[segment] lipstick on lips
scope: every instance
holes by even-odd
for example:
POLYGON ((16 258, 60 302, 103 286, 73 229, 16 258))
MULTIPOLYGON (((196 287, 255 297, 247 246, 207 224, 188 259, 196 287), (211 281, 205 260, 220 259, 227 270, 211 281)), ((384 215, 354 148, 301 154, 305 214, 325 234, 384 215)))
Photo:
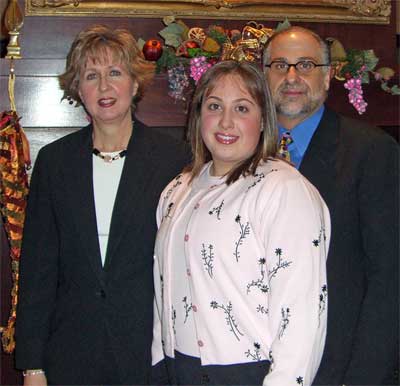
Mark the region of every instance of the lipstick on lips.
POLYGON ((217 141, 218 142, 222 144, 229 145, 235 143, 239 138, 239 136, 237 136, 229 134, 225 134, 217 132, 216 134, 215 132, 215 137, 217 141))

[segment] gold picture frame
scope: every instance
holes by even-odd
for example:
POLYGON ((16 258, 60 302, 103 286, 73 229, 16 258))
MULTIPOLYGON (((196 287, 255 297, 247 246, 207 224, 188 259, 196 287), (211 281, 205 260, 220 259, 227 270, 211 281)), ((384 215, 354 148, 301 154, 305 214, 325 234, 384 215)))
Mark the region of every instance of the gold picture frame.
POLYGON ((282 20, 287 18, 291 21, 376 24, 389 24, 390 20, 391 6, 390 0, 249 0, 177 0, 142 1, 122 0, 117 1, 111 0, 106 1, 90 0, 25 0, 25 12, 27 16, 85 16, 118 17, 136 17, 161 18, 165 16, 176 16, 182 18, 213 19, 270 20, 282 20))

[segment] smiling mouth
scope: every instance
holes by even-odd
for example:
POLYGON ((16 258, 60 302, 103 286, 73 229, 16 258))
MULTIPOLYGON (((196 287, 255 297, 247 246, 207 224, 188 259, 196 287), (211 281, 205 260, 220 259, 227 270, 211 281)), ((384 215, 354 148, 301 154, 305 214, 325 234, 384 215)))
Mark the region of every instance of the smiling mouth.
POLYGON ((98 101, 98 105, 101 107, 105 107, 105 108, 113 106, 116 102, 116 99, 114 98, 102 98, 98 101))
POLYGON ((300 90, 296 90, 292 89, 294 90, 282 90, 281 93, 286 96, 290 97, 294 97, 303 95, 304 93, 304 91, 300 90))
POLYGON ((220 143, 228 145, 236 142, 239 138, 239 136, 228 135, 219 133, 216 133, 215 136, 217 141, 220 143))
POLYGON ((279 93, 284 96, 291 97, 296 97, 305 95, 307 93, 307 89, 301 85, 289 85, 285 84, 279 91, 279 93))

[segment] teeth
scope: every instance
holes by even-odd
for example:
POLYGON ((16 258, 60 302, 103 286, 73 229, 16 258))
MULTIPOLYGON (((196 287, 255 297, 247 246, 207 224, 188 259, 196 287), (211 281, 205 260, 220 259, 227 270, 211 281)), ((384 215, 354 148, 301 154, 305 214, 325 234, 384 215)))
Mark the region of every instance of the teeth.
POLYGON ((230 140, 234 139, 235 137, 227 135, 218 134, 218 138, 219 137, 222 139, 227 141, 230 140))
POLYGON ((108 98, 110 99, 100 99, 99 102, 100 105, 108 105, 114 103, 114 99, 112 98, 108 98))

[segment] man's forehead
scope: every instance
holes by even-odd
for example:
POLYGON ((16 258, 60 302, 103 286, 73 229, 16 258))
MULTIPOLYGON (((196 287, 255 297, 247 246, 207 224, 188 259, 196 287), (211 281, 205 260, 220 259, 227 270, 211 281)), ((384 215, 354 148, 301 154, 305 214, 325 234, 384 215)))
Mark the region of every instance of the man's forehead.
POLYGON ((270 51, 271 58, 295 58, 300 60, 310 58, 321 58, 322 54, 321 44, 311 35, 303 32, 293 31, 294 32, 285 33, 277 37, 271 42, 270 51))

